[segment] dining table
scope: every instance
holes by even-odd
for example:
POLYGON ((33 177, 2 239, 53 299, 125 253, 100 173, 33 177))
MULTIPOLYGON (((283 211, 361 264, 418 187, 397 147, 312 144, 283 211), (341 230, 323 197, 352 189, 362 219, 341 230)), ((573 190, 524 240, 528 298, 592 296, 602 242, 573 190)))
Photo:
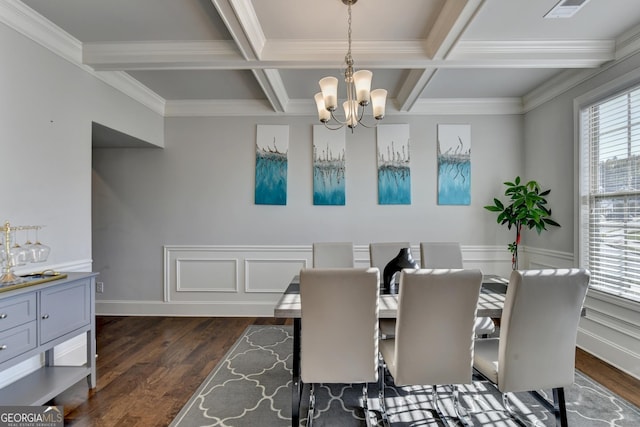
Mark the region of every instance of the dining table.
MULTIPOLYGON (((294 328, 293 335, 292 386, 292 410, 291 414, 292 426, 299 427, 299 409, 303 386, 300 377, 300 348, 301 326, 301 308, 299 275, 295 275, 292 279, 274 308, 274 317, 292 319, 294 328)), ((505 299, 508 279, 495 275, 483 275, 482 286, 478 303, 477 316, 500 319, 505 299)), ((398 300, 397 288, 391 287, 390 289, 382 290, 379 296, 379 318, 397 318, 398 300)))

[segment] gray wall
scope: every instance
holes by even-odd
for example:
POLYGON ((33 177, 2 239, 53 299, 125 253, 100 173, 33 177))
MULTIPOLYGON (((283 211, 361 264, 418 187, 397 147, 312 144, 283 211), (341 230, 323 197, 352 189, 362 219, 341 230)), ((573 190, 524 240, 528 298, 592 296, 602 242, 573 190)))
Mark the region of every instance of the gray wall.
MULTIPOLYGON (((161 117, 77 67, 0 23, 0 55, 2 59, 0 70, 0 179, 2 185, 2 202, 0 206, 0 221, 8 220, 14 225, 45 225, 39 236, 43 242, 52 247, 50 258, 45 265, 29 265, 27 269, 57 268, 91 270, 91 136, 92 120, 125 130, 138 137, 159 144, 163 143, 163 122, 161 117)), ((26 236, 19 234, 21 242, 26 236)))
POLYGON ((171 118, 166 120, 165 149, 95 149, 93 158, 94 178, 94 267, 106 284, 102 299, 162 300, 162 245, 309 245, 314 241, 348 240, 361 245, 374 241, 454 240, 466 245, 506 245, 510 236, 496 224, 494 215, 483 209, 502 188, 502 183, 522 170, 522 116, 480 116, 388 118, 385 122, 410 124, 412 205, 377 205, 376 150, 375 129, 358 129, 352 134, 347 132, 347 206, 313 206, 312 201, 312 176, 311 163, 313 118, 268 119, 264 118, 171 118), (436 202, 436 127, 437 123, 467 123, 471 125, 472 141, 472 206, 438 206, 436 202), (253 204, 256 124, 288 124, 290 128, 288 186, 287 206, 266 206, 253 204))

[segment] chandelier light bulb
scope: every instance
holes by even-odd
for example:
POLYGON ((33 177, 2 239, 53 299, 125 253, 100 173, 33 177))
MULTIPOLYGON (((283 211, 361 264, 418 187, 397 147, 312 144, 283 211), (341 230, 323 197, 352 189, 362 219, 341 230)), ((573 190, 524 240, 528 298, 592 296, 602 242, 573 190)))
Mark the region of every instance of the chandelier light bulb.
POLYGON ((376 89, 371 92, 371 98, 373 111, 373 115, 376 120, 380 120, 384 117, 385 113, 386 100, 387 94, 387 90, 383 89, 376 89))
POLYGON ((330 119, 330 111, 326 108, 322 92, 318 92, 314 97, 315 99, 319 117, 319 120, 323 123, 327 123, 330 119))
POLYGON ((319 83, 323 96, 324 103, 325 107, 328 111, 335 111, 337 107, 337 95, 338 79, 332 76, 328 76, 320 80, 319 83))
POLYGON ((368 105, 370 98, 370 94, 371 82, 373 74, 370 70, 359 70, 353 74, 353 79, 355 84, 357 100, 358 104, 364 106, 368 105))

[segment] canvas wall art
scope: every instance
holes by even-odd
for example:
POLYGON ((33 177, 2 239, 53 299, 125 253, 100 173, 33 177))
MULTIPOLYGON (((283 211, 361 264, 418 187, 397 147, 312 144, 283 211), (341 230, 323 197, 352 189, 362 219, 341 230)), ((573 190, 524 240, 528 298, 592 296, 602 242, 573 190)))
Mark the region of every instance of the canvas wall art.
POLYGON ((345 190, 346 186, 345 177, 345 158, 346 148, 344 128, 339 130, 333 131, 328 129, 322 125, 315 125, 313 128, 313 201, 314 205, 345 205, 345 190))
POLYGON ((437 153, 438 175, 438 205, 470 205, 471 197, 471 143, 470 124, 439 124, 437 132, 437 153))
POLYGON ((393 124, 391 125, 379 125, 377 128, 377 157, 378 179, 378 204, 411 204, 410 154, 409 139, 409 124, 393 124))
POLYGON ((276 205, 286 205, 287 197, 287 177, 288 161, 289 129, 289 125, 257 125, 256 148, 255 187, 255 204, 276 205))

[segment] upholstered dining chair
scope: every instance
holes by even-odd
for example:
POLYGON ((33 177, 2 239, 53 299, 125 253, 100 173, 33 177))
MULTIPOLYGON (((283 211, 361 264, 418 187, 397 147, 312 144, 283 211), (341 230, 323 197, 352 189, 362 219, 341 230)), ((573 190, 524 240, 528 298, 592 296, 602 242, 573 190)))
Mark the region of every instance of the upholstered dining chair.
MULTIPOLYGON (((431 385, 434 408, 441 420, 446 425, 445 418, 439 404, 437 389, 437 385, 452 385, 456 414, 464 424, 459 403, 457 385, 472 383, 474 325, 482 280, 481 270, 414 269, 401 271, 398 298, 397 320, 394 338, 379 341, 380 351, 384 363, 380 364, 379 387, 382 394, 381 402, 384 403, 384 364, 385 364, 396 386, 413 385, 431 385)), ((384 421, 389 424, 385 416, 384 421)))
POLYGON ((508 414, 518 420, 517 414, 511 408, 508 397, 509 393, 529 391, 556 416, 556 424, 567 427, 567 418, 564 394, 564 388, 574 383, 575 365, 575 351, 578 325, 591 274, 587 270, 574 268, 515 271, 511 274, 501 319, 499 338, 477 339, 475 343, 474 368, 503 393, 503 404, 508 414), (544 389, 553 390, 553 404, 537 392, 544 389))
POLYGON ((350 268, 354 267, 354 261, 353 242, 317 242, 312 244, 313 258, 313 267, 318 268, 350 268))
MULTIPOLYGON (((463 260, 461 247, 458 242, 420 242, 420 248, 422 268, 444 268, 463 269, 463 260)), ((475 332, 478 337, 487 337, 495 332, 495 325, 493 321, 490 317, 479 317, 476 319, 475 332)))
POLYGON ((378 373, 378 319, 379 271, 374 268, 349 268, 317 269, 313 268, 300 270, 301 324, 301 381, 310 384, 307 426, 311 426, 314 418, 315 400, 315 385, 319 383, 363 383, 363 404, 368 426, 370 422, 367 401, 368 383, 376 383, 378 373))

